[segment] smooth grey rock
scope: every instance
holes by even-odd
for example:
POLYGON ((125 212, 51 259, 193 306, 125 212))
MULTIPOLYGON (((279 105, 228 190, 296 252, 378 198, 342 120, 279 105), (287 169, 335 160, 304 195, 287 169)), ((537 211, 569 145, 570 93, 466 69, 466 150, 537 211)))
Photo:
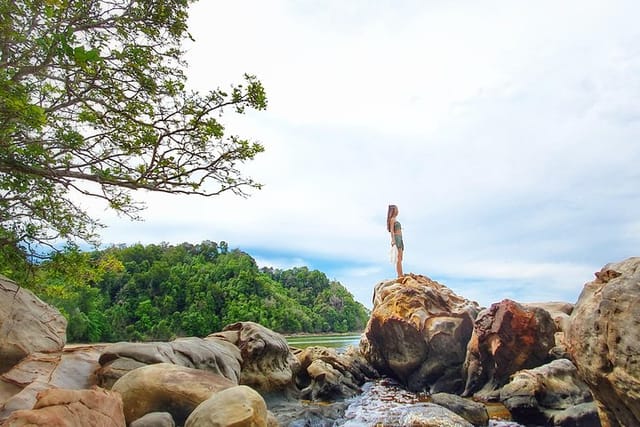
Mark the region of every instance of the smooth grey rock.
POLYGON ((236 346, 240 351, 242 365, 239 382, 264 393, 289 390, 295 388, 294 381, 295 375, 300 368, 297 360, 291 351, 285 337, 255 322, 238 322, 227 326, 221 332, 212 334, 207 338, 223 339, 236 346))
POLYGON ((142 366, 158 363, 169 363, 190 368, 203 370, 223 376, 238 384, 240 376, 241 362, 240 350, 233 344, 223 339, 210 337, 204 339, 195 337, 187 337, 168 342, 158 342, 140 343, 120 342, 108 346, 101 355, 99 359, 101 367, 96 373, 99 383, 102 387, 109 388, 123 375, 132 370, 142 366))

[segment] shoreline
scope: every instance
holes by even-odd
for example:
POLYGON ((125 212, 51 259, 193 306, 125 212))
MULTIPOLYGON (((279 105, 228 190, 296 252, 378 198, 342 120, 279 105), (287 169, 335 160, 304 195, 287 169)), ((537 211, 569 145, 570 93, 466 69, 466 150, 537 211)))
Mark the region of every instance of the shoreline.
POLYGON ((332 336, 349 336, 362 335, 365 331, 356 331, 354 332, 347 332, 341 333, 335 332, 313 333, 303 332, 291 334, 280 334, 287 338, 292 338, 312 336, 323 336, 327 337, 332 336))

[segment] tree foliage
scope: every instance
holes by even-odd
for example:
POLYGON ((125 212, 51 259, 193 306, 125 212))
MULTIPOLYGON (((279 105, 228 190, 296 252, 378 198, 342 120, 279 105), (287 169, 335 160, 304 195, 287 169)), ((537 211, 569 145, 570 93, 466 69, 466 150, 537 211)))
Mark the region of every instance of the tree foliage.
POLYGON ((204 336, 236 321, 253 321, 282 333, 307 332, 345 332, 362 330, 368 318, 367 310, 339 283, 328 279, 324 273, 302 267, 286 270, 259 269, 251 256, 239 250, 229 251, 226 243, 206 241, 198 244, 117 246, 100 251, 82 252, 71 246, 37 267, 35 292, 43 299, 59 308, 69 321, 68 338, 71 342, 166 339, 178 336, 204 336))
POLYGON ((243 82, 227 90, 217 89, 204 94, 187 90, 182 43, 190 37, 187 27, 188 0, 1 0, 0 5, 0 248, 24 248, 61 239, 80 239, 96 243, 99 220, 90 216, 78 200, 93 198, 103 200, 110 208, 135 219, 143 206, 133 200, 132 191, 140 189, 159 192, 212 196, 228 191, 245 196, 246 188, 259 188, 260 184, 243 175, 237 167, 263 150, 260 144, 226 133, 219 116, 228 109, 241 114, 248 108, 261 110, 267 107, 263 86, 254 76, 245 75, 243 82))

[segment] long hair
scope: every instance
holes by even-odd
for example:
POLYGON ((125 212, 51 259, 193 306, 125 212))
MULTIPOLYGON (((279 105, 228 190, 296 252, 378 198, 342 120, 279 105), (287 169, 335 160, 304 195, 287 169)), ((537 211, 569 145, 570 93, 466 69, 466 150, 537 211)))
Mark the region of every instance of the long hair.
POLYGON ((397 215, 398 210, 396 205, 389 205, 388 207, 387 220, 387 229, 390 233, 391 231, 391 226, 392 228, 391 222, 391 218, 397 215))

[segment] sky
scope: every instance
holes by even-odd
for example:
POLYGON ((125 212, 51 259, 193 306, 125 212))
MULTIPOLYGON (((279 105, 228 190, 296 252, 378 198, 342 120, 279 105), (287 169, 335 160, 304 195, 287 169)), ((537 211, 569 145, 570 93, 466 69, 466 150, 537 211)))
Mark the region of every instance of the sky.
POLYGON ((103 243, 197 243, 204 240, 223 241, 252 255, 260 266, 283 268, 306 266, 342 283, 358 300, 370 308, 374 285, 396 275, 389 258, 390 240, 385 223, 388 204, 397 204, 405 242, 404 271, 427 276, 485 307, 506 298, 522 302, 549 301, 576 302, 583 287, 605 264, 640 255, 640 65, 640 3, 635 0, 500 1, 437 1, 265 0, 225 2, 202 0, 191 6, 190 31, 195 41, 185 44, 190 88, 206 91, 240 82, 244 73, 255 74, 267 89, 268 110, 238 115, 228 111, 220 119, 229 132, 263 143, 265 151, 241 170, 265 186, 246 199, 231 195, 207 198, 142 193, 133 195, 147 204, 143 222, 131 222, 104 211, 99 215, 107 227, 102 233, 103 243))

